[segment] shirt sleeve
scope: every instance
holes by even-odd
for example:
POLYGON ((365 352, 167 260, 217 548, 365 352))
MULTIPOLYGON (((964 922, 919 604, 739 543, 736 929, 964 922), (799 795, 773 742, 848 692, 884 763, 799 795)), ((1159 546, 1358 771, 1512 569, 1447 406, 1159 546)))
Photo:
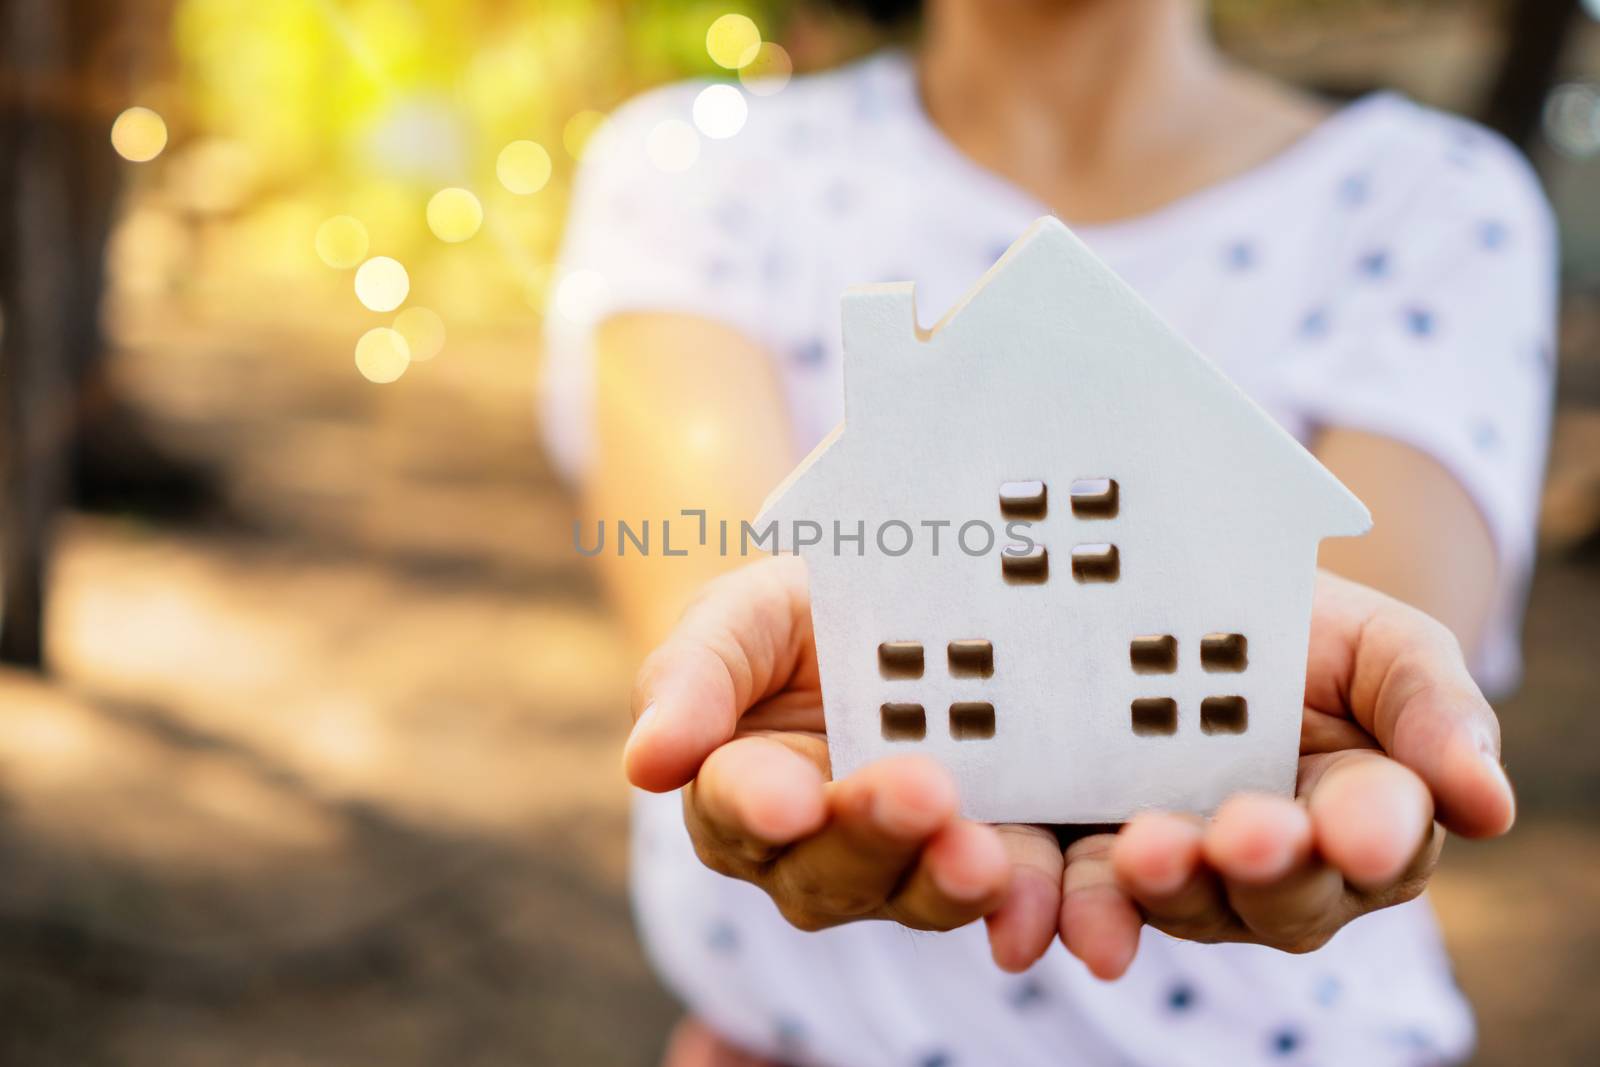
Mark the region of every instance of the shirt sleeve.
POLYGON ((1467 491, 1485 518, 1501 560, 1502 597, 1520 597, 1535 553, 1538 504, 1546 454, 1554 369, 1557 278, 1555 228, 1549 207, 1530 169, 1514 149, 1487 132, 1453 122, 1434 142, 1412 147, 1432 162, 1413 168, 1414 179, 1372 213, 1350 250, 1350 262, 1337 264, 1331 298, 1308 319, 1287 371, 1291 404, 1309 424, 1377 433, 1411 446, 1436 459, 1467 491))
POLYGON ((699 315, 722 322, 763 341, 759 204, 753 194, 771 187, 772 175, 764 173, 760 153, 750 152, 750 130, 729 142, 702 138, 692 124, 693 101, 702 83, 684 83, 649 92, 621 107, 592 139, 576 177, 566 232, 546 307, 543 362, 539 395, 540 423, 548 450, 562 474, 573 481, 582 476, 591 452, 595 330, 606 318, 625 311, 659 311, 699 315))

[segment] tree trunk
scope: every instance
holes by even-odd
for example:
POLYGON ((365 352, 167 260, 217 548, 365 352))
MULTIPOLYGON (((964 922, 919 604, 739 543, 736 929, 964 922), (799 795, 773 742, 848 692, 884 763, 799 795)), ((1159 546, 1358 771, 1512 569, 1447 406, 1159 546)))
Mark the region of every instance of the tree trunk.
POLYGON ((104 249, 115 190, 115 170, 101 88, 106 72, 94 67, 108 58, 101 47, 119 31, 114 0, 0 0, 0 173, 0 403, 0 663, 36 668, 44 666, 45 611, 54 521, 64 501, 82 388, 100 360, 99 306, 102 293, 104 249))
POLYGON ((1545 97, 1557 72, 1569 28, 1579 13, 1581 0, 1511 0, 1504 4, 1505 48, 1498 72, 1483 106, 1483 121, 1526 150, 1540 129, 1545 97))

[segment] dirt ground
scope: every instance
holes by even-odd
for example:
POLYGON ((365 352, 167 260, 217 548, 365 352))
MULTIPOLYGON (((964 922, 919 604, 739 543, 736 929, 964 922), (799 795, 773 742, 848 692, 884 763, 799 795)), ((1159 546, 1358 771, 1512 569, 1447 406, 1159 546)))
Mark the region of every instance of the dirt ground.
MULTIPOLYGON (((519 337, 464 337, 393 387, 372 387, 352 373, 345 344, 280 321, 230 329, 166 311, 123 323, 118 375, 173 448, 215 466, 227 490, 226 519, 174 528, 118 517, 72 517, 64 528, 51 637, 58 671, 50 682, 0 675, 0 1062, 23 1064, 281 1067, 352 1065, 651 1064, 675 1012, 633 942, 624 888, 625 796, 617 766, 626 670, 594 585, 569 553, 571 503, 538 453, 529 413, 532 360, 519 337)), ((1509 765, 1520 787, 1522 822, 1506 841, 1450 847, 1435 893, 1465 985, 1480 1008, 1484 1065, 1600 1063, 1600 1026, 1587 993, 1600 984, 1600 719, 1593 710, 1600 615, 1600 561, 1592 551, 1548 559, 1533 590, 1527 687, 1504 707, 1509 765)))

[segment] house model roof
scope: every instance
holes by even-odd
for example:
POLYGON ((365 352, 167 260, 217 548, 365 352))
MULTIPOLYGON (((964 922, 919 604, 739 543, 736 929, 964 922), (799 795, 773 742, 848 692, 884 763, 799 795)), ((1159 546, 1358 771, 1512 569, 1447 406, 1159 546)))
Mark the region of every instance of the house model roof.
POLYGON ((1214 490, 1213 503, 1282 523, 1312 539, 1362 534, 1372 525, 1367 508, 1268 414, 1177 333, 1057 218, 1038 219, 936 324, 919 327, 913 282, 856 286, 842 297, 846 417, 768 498, 757 522, 836 519, 863 477, 891 476, 914 481, 939 478, 938 465, 975 452, 1014 458, 1019 470, 1061 438, 1064 423, 1084 471, 1127 466, 1116 457, 1131 456, 1134 462, 1182 462, 1194 468, 1195 499, 1186 503, 1204 512, 1206 489, 1214 490))

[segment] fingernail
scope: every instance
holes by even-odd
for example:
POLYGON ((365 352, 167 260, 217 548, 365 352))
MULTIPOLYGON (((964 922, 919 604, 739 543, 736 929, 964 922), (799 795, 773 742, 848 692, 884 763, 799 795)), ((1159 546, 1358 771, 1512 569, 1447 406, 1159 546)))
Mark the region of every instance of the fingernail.
POLYGON ((623 757, 625 763, 630 759, 631 754, 643 735, 647 733, 656 711, 656 703, 652 700, 647 702, 634 723, 624 747, 623 757))
POLYGON ((1515 791, 1510 781, 1507 773, 1492 743, 1486 740, 1479 742, 1480 754, 1486 767, 1502 786, 1510 799, 1511 817, 1514 822, 1516 803, 1515 791))

